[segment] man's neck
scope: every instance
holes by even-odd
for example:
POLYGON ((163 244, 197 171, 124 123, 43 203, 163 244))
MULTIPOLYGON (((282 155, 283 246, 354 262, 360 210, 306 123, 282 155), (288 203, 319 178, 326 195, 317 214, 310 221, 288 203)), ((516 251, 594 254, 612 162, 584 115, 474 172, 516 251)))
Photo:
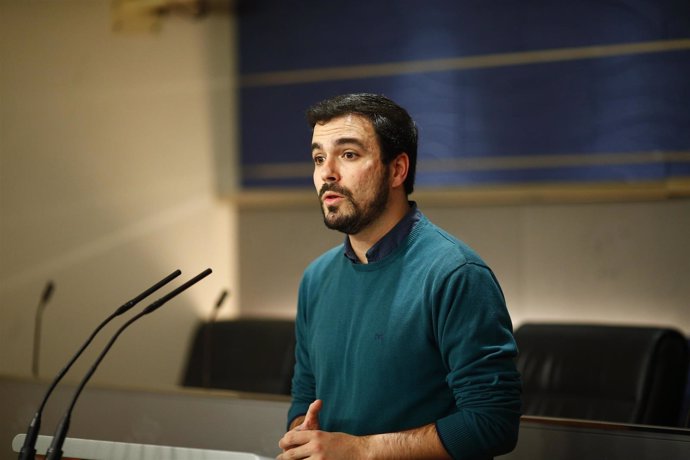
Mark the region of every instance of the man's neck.
POLYGON ((387 209, 378 219, 356 234, 347 235, 353 250, 361 263, 365 264, 369 263, 366 256, 367 251, 392 229, 406 214, 410 209, 406 196, 401 199, 391 200, 387 209))

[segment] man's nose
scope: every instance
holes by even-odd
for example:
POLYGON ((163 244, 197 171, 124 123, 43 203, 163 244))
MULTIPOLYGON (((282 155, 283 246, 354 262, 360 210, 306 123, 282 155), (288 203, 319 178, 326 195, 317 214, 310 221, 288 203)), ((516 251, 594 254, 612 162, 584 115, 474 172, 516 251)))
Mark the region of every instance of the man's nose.
POLYGON ((336 161, 332 156, 327 157, 321 165, 320 171, 321 179, 325 182, 337 182, 340 178, 336 161))

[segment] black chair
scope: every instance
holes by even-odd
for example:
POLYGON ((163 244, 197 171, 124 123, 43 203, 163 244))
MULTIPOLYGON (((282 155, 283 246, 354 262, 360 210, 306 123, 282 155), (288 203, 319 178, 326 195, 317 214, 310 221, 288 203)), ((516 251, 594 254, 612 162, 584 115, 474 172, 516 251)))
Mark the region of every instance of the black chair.
POLYGON ((237 319, 207 323, 201 323, 197 328, 190 349, 182 382, 183 386, 223 389, 246 392, 289 395, 295 359, 294 354, 295 343, 294 322, 290 320, 270 319, 237 319))
MULTIPOLYGON (((682 408, 681 412, 681 416, 680 425, 685 427, 690 428, 690 367, 689 365, 686 384, 684 392, 682 408)), ((690 352, 690 340, 689 338, 688 343, 688 349, 690 352)))
POLYGON ((686 338, 678 331, 666 328, 579 324, 524 324, 516 330, 515 336, 520 352, 517 365, 523 380, 523 414, 528 415, 544 416, 651 425, 678 426, 682 416, 680 412, 688 370, 688 351, 686 338))

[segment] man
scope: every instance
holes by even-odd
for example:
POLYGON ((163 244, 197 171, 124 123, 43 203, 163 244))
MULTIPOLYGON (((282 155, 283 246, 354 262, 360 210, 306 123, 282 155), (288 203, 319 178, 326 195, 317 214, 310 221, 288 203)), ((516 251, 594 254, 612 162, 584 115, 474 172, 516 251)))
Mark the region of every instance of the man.
POLYGON ((307 268, 300 286, 296 324, 297 344, 291 406, 288 415, 289 430, 280 441, 281 460, 310 458, 345 459, 375 458, 388 459, 485 459, 511 451, 516 444, 519 421, 521 384, 513 361, 517 354, 510 320, 499 285, 490 269, 471 249, 430 222, 407 197, 413 192, 417 147, 417 128, 407 112, 388 98, 370 94, 350 94, 326 100, 310 108, 306 115, 313 129, 312 146, 314 181, 327 227, 346 233, 344 244, 323 254, 307 268))

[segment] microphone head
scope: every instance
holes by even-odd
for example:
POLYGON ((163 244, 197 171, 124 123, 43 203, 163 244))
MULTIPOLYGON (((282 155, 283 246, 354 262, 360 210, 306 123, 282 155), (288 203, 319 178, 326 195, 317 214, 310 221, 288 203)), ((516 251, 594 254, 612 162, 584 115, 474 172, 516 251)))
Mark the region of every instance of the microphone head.
POLYGON ((140 314, 148 314, 154 311, 170 300, 201 280, 212 273, 212 269, 208 268, 177 288, 160 298, 156 300, 147 306, 140 314))
POLYGON ((46 285, 42 294, 41 301, 45 305, 50 299, 54 290, 54 285, 53 281, 48 281, 46 285))
POLYGON ((227 297, 229 293, 230 292, 226 289, 222 291, 215 305, 215 310, 221 309, 220 308, 227 297))

